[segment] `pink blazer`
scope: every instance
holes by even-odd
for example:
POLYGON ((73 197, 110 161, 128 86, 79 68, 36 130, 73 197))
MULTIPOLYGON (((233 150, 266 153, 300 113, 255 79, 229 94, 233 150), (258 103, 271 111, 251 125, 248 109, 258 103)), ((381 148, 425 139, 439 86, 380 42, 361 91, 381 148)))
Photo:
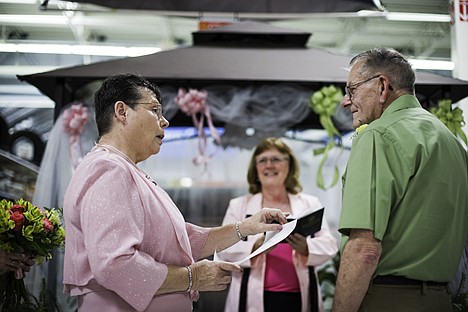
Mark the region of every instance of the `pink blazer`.
POLYGON ((66 231, 66 240, 64 264, 64 289, 72 295, 83 295, 87 293, 100 291, 110 294, 106 303, 107 307, 96 306, 94 311, 112 311, 113 296, 118 295, 127 306, 121 311, 144 311, 150 307, 158 307, 158 311, 191 311, 192 301, 198 295, 184 292, 154 296, 166 277, 168 264, 179 266, 189 265, 199 256, 208 236, 208 229, 186 223, 182 215, 166 192, 158 186, 142 171, 118 155, 107 151, 98 149, 89 153, 78 166, 66 192, 64 203, 64 215, 66 231))
MULTIPOLYGON (((309 255, 305 256, 293 250, 293 260, 299 281, 303 308, 302 312, 308 312, 309 300, 308 289, 309 287, 308 266, 318 266, 333 258, 338 250, 337 241, 331 233, 328 225, 325 219, 323 219, 321 231, 317 232, 314 238, 308 237, 307 242, 309 251, 309 255)), ((264 279, 266 256, 262 254, 255 259, 255 264, 250 261, 240 265, 251 268, 247 289, 247 312, 263 312, 263 303, 264 279)), ((222 224, 228 224, 236 221, 245 219, 246 215, 253 215, 261 209, 262 197, 261 193, 251 195, 251 194, 236 198, 231 200, 222 224)), ((249 236, 247 241, 242 241, 219 253, 220 258, 229 261, 236 261, 244 258, 251 253, 253 245, 262 234, 254 236, 249 236)), ((293 214, 299 214, 303 211, 310 208, 314 208, 318 209, 323 207, 318 198, 304 193, 300 193, 296 195, 288 194, 293 214)), ((240 290, 242 275, 238 273, 233 275, 225 307, 225 312, 238 312, 240 290)), ((320 286, 317 288, 318 298, 321 298, 320 286)), ((320 300, 319 305, 320 311, 323 311, 323 304, 320 300)))

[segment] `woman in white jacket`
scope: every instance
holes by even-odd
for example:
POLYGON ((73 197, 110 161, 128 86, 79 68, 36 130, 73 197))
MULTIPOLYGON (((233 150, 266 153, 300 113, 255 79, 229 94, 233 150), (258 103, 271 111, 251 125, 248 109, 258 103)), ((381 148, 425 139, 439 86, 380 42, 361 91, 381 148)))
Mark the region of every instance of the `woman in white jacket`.
MULTIPOLYGON (((337 241, 331 233, 327 222, 323 218, 321 230, 312 236, 305 237, 299 234, 292 234, 283 242, 278 244, 267 252, 261 254, 242 264, 244 268, 244 273, 233 273, 232 279, 225 307, 226 312, 236 312, 240 311, 259 312, 287 311, 310 312, 323 311, 320 289, 317 279, 315 268, 335 256, 338 250, 337 241)), ((300 215, 303 211, 312 209, 317 210, 323 207, 317 197, 301 193, 302 187, 299 182, 299 172, 298 163, 292 151, 281 139, 269 138, 261 142, 256 148, 251 159, 247 176, 250 194, 236 198, 231 200, 222 224, 226 224, 245 219, 265 207, 272 207, 280 209, 285 213, 300 215)), ((264 242, 264 234, 258 234, 236 244, 220 253, 220 258, 227 261, 237 261, 243 259, 264 242)))

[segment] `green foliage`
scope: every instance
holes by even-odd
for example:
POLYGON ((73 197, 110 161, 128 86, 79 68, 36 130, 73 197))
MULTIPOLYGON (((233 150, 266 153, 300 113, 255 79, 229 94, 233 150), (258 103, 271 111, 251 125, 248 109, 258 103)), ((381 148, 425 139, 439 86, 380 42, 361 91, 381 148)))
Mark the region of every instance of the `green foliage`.
POLYGON ((463 110, 457 107, 457 108, 452 109, 451 100, 440 100, 438 107, 434 107, 430 109, 430 112, 436 116, 441 122, 445 124, 454 135, 461 138, 468 147, 468 142, 467 137, 462 128, 465 124, 463 114, 463 110))
POLYGON ((334 177, 332 183, 326 188, 322 172, 324 164, 328 157, 328 153, 336 144, 335 139, 341 140, 341 135, 335 127, 331 118, 335 113, 337 105, 340 103, 343 97, 341 90, 332 85, 326 86, 315 92, 311 97, 309 105, 315 113, 319 115, 319 120, 322 126, 327 132, 329 139, 327 145, 323 148, 314 150, 314 155, 324 154, 318 168, 317 183, 318 187, 324 190, 335 185, 338 181, 339 177, 339 171, 337 166, 335 164, 334 173, 334 177))
POLYGON ((336 283, 340 260, 340 256, 338 253, 334 258, 319 269, 317 273, 319 281, 320 286, 322 291, 322 298, 324 305, 325 311, 331 311, 336 283))

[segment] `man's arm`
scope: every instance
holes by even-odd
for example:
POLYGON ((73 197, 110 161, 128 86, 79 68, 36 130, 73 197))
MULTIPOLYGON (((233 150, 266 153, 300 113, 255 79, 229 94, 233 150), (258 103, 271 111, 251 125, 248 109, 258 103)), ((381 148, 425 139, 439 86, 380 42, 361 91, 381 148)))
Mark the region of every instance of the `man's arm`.
POLYGON ((350 236, 345 246, 341 257, 337 281, 333 303, 333 312, 343 312, 341 311, 351 312, 358 311, 369 285, 371 278, 377 267, 381 254, 381 242, 375 238, 372 230, 355 229, 350 231, 350 236))

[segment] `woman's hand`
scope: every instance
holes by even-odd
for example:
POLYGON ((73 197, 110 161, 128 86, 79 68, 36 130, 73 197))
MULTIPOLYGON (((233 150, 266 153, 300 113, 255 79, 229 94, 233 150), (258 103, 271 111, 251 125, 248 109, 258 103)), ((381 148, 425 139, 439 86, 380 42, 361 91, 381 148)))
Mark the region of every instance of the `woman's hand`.
POLYGON ((231 276, 232 272, 242 272, 242 268, 237 265, 225 262, 220 262, 208 261, 206 259, 195 263, 190 266, 192 268, 193 276, 193 284, 192 289, 200 291, 216 291, 223 290, 227 288, 231 281, 231 276))
POLYGON ((286 216, 278 209, 268 208, 264 208, 252 216, 246 219, 239 224, 239 230, 243 236, 252 235, 269 231, 275 231, 283 229, 281 224, 287 223, 286 216), (272 224, 272 222, 276 222, 280 224, 272 224))
POLYGON ((0 250, 0 271, 17 271, 19 268, 25 272, 29 272, 31 266, 34 265, 34 259, 24 254, 20 253, 9 253, 3 250, 0 250))
POLYGON ((308 256, 309 252, 308 250, 308 246, 306 241, 306 237, 298 233, 296 233, 289 235, 286 239, 286 240, 290 245, 293 249, 302 254, 308 256))

